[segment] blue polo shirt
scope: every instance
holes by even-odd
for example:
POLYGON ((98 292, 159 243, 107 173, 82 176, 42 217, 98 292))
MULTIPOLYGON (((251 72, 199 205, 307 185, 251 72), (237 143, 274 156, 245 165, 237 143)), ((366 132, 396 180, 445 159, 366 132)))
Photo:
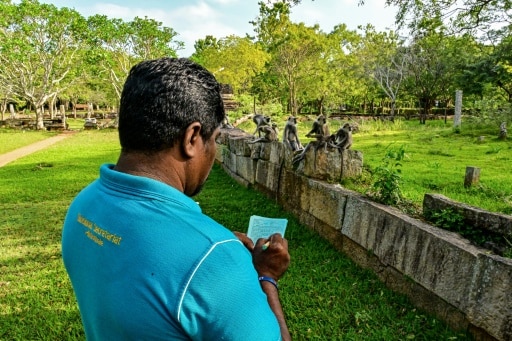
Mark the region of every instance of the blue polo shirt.
POLYGON ((62 256, 76 295, 87 339, 96 340, 280 340, 280 329, 276 318, 269 306, 257 278, 250 254, 234 234, 201 212, 199 205, 193 200, 174 188, 156 180, 114 171, 112 165, 101 165, 99 178, 84 189, 71 204, 65 220, 62 238, 62 256))

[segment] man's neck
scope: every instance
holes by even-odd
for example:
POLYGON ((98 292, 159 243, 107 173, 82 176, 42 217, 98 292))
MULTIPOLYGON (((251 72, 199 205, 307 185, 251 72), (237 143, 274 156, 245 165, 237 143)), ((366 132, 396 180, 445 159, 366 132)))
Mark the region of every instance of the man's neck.
POLYGON ((139 153, 128 153, 122 152, 114 168, 114 170, 125 173, 150 178, 165 183, 183 192, 183 187, 181 179, 180 181, 179 171, 176 170, 176 162, 170 162, 169 159, 170 158, 169 153, 157 153, 150 155, 139 153))

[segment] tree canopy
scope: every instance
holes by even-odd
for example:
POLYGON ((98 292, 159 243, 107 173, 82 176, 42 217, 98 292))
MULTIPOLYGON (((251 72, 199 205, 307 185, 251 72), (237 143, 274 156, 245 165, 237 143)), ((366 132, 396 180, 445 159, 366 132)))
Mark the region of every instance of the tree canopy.
MULTIPOLYGON (((309 26, 301 22, 292 22, 290 14, 300 1, 259 1, 259 14, 251 21, 254 32, 243 37, 232 35, 224 37, 207 36, 194 42, 195 52, 189 57, 209 69, 220 82, 229 84, 242 102, 249 96, 255 105, 242 108, 245 114, 258 111, 266 105, 274 105, 266 114, 287 113, 295 115, 352 111, 395 115, 401 107, 411 107, 425 115, 441 102, 449 105, 456 89, 463 89, 470 104, 475 105, 484 100, 512 102, 511 31, 507 25, 495 29, 494 40, 482 40, 471 30, 453 31, 455 21, 443 21, 443 15, 456 1, 432 1, 386 0, 402 10, 397 18, 412 19, 416 26, 405 35, 398 31, 378 31, 370 24, 351 31, 343 22, 324 32, 319 25, 309 26)), ((0 0, 0 97, 3 109, 9 103, 24 101, 36 109, 38 120, 42 121, 44 107, 54 107, 55 101, 116 106, 127 74, 132 66, 141 60, 166 56, 175 57, 184 44, 177 40, 178 32, 153 19, 136 17, 130 21, 97 15, 84 18, 74 10, 40 3, 36 0, 22 0, 16 4, 8 0, 0 0)), ((479 22, 507 19, 510 1, 486 3, 472 0, 465 2, 455 17, 470 15, 472 7, 480 3, 479 22)))

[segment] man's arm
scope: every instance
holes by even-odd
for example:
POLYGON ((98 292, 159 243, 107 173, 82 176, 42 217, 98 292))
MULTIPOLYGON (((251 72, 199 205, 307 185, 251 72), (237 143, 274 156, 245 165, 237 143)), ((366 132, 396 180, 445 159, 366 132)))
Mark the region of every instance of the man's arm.
POLYGON ((285 319, 281 304, 279 299, 278 290, 272 283, 265 281, 260 281, 262 289, 267 296, 267 300, 271 309, 274 313, 278 321, 280 327, 281 335, 283 341, 287 341, 291 340, 291 338, 285 319))
POLYGON ((275 234, 266 239, 259 239, 255 246, 250 238, 244 233, 234 232, 237 237, 251 253, 253 258, 253 263, 257 272, 259 277, 270 278, 274 283, 270 280, 260 279, 260 283, 263 291, 266 295, 269 306, 274 313, 278 321, 280 328, 282 340, 287 341, 291 339, 280 300, 277 286, 277 282, 287 270, 290 262, 290 256, 288 252, 288 242, 279 234, 275 234))
POLYGON ((282 340, 287 341, 291 339, 279 298, 277 282, 284 274, 288 268, 290 261, 290 256, 288 252, 288 242, 279 234, 272 234, 269 239, 259 239, 252 250, 253 262, 259 277, 262 288, 267 296, 267 300, 279 323, 281 332, 282 340))

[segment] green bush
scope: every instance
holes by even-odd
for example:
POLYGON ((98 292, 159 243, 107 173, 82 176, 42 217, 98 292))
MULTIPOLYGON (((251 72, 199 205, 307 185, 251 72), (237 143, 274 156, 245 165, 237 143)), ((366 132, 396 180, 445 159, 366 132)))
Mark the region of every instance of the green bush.
POLYGON ((382 161, 382 164, 375 169, 374 174, 375 181, 373 185, 374 192, 372 196, 378 202, 389 205, 397 205, 403 202, 404 198, 400 187, 402 182, 401 169, 402 164, 401 162, 405 157, 405 149, 403 145, 397 149, 388 149, 382 161))

